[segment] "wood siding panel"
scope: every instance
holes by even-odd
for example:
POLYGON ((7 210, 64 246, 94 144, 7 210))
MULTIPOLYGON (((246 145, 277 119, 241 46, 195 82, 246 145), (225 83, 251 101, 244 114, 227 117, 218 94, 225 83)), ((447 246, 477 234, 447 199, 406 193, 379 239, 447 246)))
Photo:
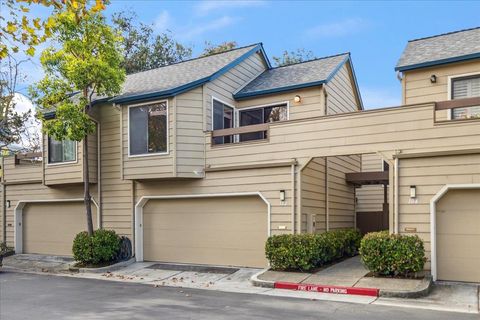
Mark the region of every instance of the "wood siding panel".
POLYGON ((314 232, 322 232, 326 231, 326 198, 325 179, 326 177, 325 158, 313 158, 301 172, 301 199, 302 231, 303 232, 309 231, 306 225, 308 215, 315 215, 315 228, 314 232))
POLYGON ((15 164, 15 156, 4 157, 4 166, 3 171, 4 175, 3 180, 6 183, 14 183, 34 181, 42 181, 42 162, 30 163, 27 161, 23 161, 19 164, 15 164))
POLYGON ((355 96, 354 85, 349 69, 345 63, 337 73, 326 86, 327 96, 327 114, 329 115, 333 114, 357 111, 359 107, 357 100, 355 96))
MULTIPOLYGON (((383 210, 384 192, 382 185, 365 185, 356 189, 357 204, 356 209, 357 212, 379 212, 383 210)), ((362 154, 362 172, 383 171, 383 160, 379 155, 375 154, 362 154)))
POLYGON ((399 232, 405 234, 413 234, 407 230, 417 229, 414 233, 421 237, 424 241, 426 246, 427 256, 430 262, 430 210, 429 206, 431 198, 446 184, 473 183, 480 183, 480 154, 464 155, 441 157, 434 157, 411 159, 401 159, 399 170, 399 232), (415 184, 417 193, 416 201, 412 203, 410 199, 410 186, 415 184))

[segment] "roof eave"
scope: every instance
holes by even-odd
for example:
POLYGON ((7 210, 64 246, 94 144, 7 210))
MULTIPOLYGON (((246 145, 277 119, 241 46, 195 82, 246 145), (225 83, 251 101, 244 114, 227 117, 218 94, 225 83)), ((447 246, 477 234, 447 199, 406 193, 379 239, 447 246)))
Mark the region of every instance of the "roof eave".
POLYGON ((237 100, 241 100, 257 96, 270 94, 300 89, 317 86, 325 84, 326 82, 325 80, 321 80, 319 81, 312 82, 301 84, 288 86, 270 89, 252 92, 250 92, 239 94, 235 94, 234 97, 237 100))
POLYGON ((399 71, 402 72, 417 69, 440 65, 452 63, 465 61, 472 60, 480 58, 480 52, 472 54, 471 54, 455 57, 437 60, 420 63, 409 65, 403 66, 399 66, 395 67, 395 71, 399 71))

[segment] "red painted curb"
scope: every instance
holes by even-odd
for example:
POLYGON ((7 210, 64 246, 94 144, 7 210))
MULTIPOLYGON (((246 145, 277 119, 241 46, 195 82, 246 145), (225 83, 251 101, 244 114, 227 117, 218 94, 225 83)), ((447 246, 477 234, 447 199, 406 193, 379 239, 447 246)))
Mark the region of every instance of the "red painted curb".
POLYGON ((311 284, 297 283, 281 282, 274 282, 274 288, 292 290, 313 292, 326 293, 338 294, 355 295, 378 297, 379 293, 379 289, 373 288, 346 287, 340 286, 321 285, 311 284))

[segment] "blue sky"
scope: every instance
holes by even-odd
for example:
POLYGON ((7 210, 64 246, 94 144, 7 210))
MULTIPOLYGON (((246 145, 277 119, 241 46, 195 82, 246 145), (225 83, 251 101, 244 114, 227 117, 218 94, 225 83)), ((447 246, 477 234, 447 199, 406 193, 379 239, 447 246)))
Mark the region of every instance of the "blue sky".
POLYGON ((317 58, 349 51, 352 55, 354 66, 366 109, 370 108, 399 105, 401 101, 401 88, 394 69, 396 63, 408 40, 468 28, 480 26, 480 2, 440 1, 421 2, 417 1, 407 2, 382 1, 368 2, 260 1, 195 1, 128 1, 112 0, 105 15, 121 10, 130 9, 137 13, 140 21, 153 24, 156 31, 161 32, 169 29, 178 41, 194 47, 194 56, 203 50, 205 41, 216 43, 227 41, 236 41, 240 46, 262 41, 268 56, 280 55, 284 50, 293 50, 303 48, 313 51, 317 58))

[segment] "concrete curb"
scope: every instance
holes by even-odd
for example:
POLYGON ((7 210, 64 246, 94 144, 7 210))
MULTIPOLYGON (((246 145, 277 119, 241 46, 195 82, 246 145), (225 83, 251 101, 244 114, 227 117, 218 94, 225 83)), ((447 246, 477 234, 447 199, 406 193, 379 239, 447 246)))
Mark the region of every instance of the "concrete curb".
POLYGON ((419 285, 417 290, 407 291, 392 291, 380 289, 379 297, 400 298, 418 298, 426 296, 430 293, 431 287, 433 282, 431 276, 425 276, 422 280, 421 284, 419 285))
POLYGON ((135 257, 125 261, 122 261, 112 265, 98 268, 80 268, 70 267, 71 272, 86 273, 94 273, 94 274, 98 273, 102 273, 114 271, 130 265, 134 263, 136 261, 135 257))
POLYGON ((269 268, 266 268, 255 274, 250 278, 250 282, 255 286, 257 287, 272 288, 272 290, 275 286, 275 282, 273 281, 260 280, 258 277, 259 276, 265 272, 269 270, 269 268))

